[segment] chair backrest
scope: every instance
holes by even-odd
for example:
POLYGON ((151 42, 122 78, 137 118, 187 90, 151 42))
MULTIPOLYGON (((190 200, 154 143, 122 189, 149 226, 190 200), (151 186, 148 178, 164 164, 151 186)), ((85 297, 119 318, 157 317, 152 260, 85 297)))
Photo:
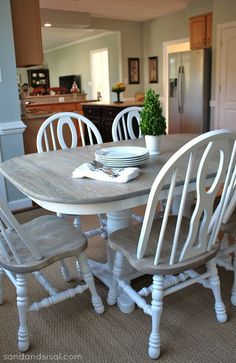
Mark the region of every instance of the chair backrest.
POLYGON ((80 141, 83 147, 87 144, 102 143, 102 138, 98 130, 94 124, 88 119, 84 116, 74 112, 60 112, 62 113, 57 113, 51 116, 45 120, 39 129, 36 143, 38 152, 40 152, 60 149, 74 148, 78 146, 78 136, 80 137, 80 141), (65 136, 63 132, 63 127, 67 125, 67 134, 69 129, 69 138, 72 144, 68 146, 65 141, 65 136))
POLYGON ((224 214, 222 223, 224 224, 228 223, 228 222, 236 207, 236 179, 233 187, 231 195, 229 195, 226 204, 225 212, 224 214))
POLYGON ((140 112, 142 108, 138 106, 131 106, 133 107, 128 107, 118 113, 113 122, 112 127, 112 137, 113 141, 117 141, 131 139, 140 138, 141 136, 141 132, 139 128, 140 116, 140 112), (137 137, 134 131, 134 126, 136 122, 138 135, 137 137))
MULTIPOLYGON (((27 250, 27 255, 29 254, 36 260, 41 260, 42 258, 40 253, 31 242, 30 238, 18 222, 9 209, 2 201, 0 204, 0 263, 1 261, 1 255, 5 261, 9 262, 14 260, 16 263, 21 264, 22 262, 21 256, 18 254, 14 240, 10 239, 9 232, 15 231, 17 237, 17 243, 20 243, 22 249, 27 250)), ((19 245, 18 248, 19 251, 19 245)))
POLYGON ((211 250, 216 242, 220 227, 227 203, 228 196, 232 194, 232 189, 235 185, 236 177, 236 133, 233 133, 228 130, 216 130, 200 135, 189 142, 177 151, 166 163, 158 174, 151 189, 146 209, 137 249, 137 258, 142 258, 145 254, 147 248, 156 208, 158 201, 164 198, 166 199, 166 204, 164 208, 162 221, 156 237, 156 245, 155 254, 153 257, 153 264, 158 265, 163 252, 163 248, 165 237, 170 228, 170 223, 175 221, 173 232, 171 236, 171 247, 168 252, 168 256, 169 265, 173 266, 178 263, 194 258, 211 250), (194 190, 191 186, 195 182, 196 190, 196 203, 192 211, 188 215, 186 228, 186 219, 183 215, 185 207, 188 192, 194 190), (170 216, 173 197, 178 195, 180 199, 179 210, 178 214, 175 218, 170 216), (214 211, 214 203, 217 196, 223 185, 223 190, 218 208, 214 211), (185 237, 181 236, 183 224, 185 229, 185 237))

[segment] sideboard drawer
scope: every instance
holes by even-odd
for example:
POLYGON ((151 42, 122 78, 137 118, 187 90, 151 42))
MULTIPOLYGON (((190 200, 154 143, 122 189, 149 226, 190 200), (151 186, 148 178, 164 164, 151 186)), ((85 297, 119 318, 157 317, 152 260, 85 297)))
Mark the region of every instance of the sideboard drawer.
POLYGON ((112 123, 113 121, 116 116, 120 111, 120 108, 116 107, 106 107, 108 108, 103 108, 102 111, 102 119, 109 119, 112 123))
POLYGON ((85 116, 89 118, 91 117, 91 118, 95 117, 96 118, 100 118, 101 113, 101 109, 98 107, 87 106, 83 105, 83 111, 85 116))

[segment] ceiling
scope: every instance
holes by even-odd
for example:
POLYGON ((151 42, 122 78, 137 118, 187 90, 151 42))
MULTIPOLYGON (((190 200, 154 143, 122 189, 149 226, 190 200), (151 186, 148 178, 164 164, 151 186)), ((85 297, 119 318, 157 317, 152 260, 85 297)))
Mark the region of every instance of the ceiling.
MULTIPOLYGON (((40 0, 40 8, 44 11, 54 10, 68 11, 87 14, 90 17, 94 17, 120 20, 137 21, 146 21, 175 12, 180 11, 186 8, 186 6, 198 0, 120 0, 116 1, 108 0, 40 0)), ((42 28, 43 44, 44 50, 48 50, 81 40, 93 36, 100 36, 104 31, 89 29, 72 29, 60 27, 42 28)))

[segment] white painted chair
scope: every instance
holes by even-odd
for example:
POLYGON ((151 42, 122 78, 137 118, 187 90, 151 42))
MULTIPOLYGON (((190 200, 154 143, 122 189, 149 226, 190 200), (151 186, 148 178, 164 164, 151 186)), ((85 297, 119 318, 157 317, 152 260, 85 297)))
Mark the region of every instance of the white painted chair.
MULTIPOLYGON (((84 116, 74 112, 61 112, 53 115, 44 121, 38 131, 36 143, 38 152, 41 153, 41 152, 60 149, 75 148, 82 144, 82 146, 96 144, 101 144, 103 141, 99 131, 91 121, 84 116), (67 144, 65 140, 65 130, 67 133, 67 144)), ((106 219, 104 215, 98 215, 100 223, 100 227, 85 232, 87 237, 92 237, 100 234, 103 238, 107 238, 106 225, 106 219)), ((61 268, 63 276, 66 281, 70 281, 72 277, 64 261, 62 259, 61 264, 62 268, 61 268)), ((74 225, 79 229, 81 224, 79 215, 74 218, 74 225)))
POLYGON ((218 265, 223 267, 230 271, 234 271, 234 280, 231 292, 231 303, 236 307, 236 181, 235 183, 232 195, 229 195, 229 197, 227 205, 223 219, 221 227, 221 232, 223 232, 223 238, 222 238, 219 252, 218 252, 216 261, 218 265))
MULTIPOLYGON (((61 112, 53 115, 46 119, 39 129, 36 142, 37 144, 37 150, 39 153, 41 152, 60 149, 75 148, 81 143, 83 147, 86 145, 101 144, 103 141, 99 131, 93 123, 88 119, 84 116, 77 113, 71 112, 61 112), (65 126, 69 128, 68 132, 67 137, 70 137, 71 145, 66 144, 63 129, 65 126), (77 137, 80 135, 80 138, 77 137)), ((98 216, 102 227, 86 232, 87 236, 90 237, 100 234, 106 239, 105 223, 104 216, 98 216)), ((75 224, 79 229, 80 225, 80 221, 79 217, 75 217, 75 224)))
POLYGON ((87 237, 65 220, 51 215, 42 216, 22 225, 19 224, 6 205, 1 204, 0 203, 0 304, 3 304, 3 295, 2 278, 4 271, 16 288, 17 298, 17 304, 19 316, 18 343, 18 347, 21 352, 27 351, 30 347, 29 334, 29 330, 27 324, 27 315, 28 311, 37 311, 42 308, 49 307, 83 292, 89 288, 92 298, 92 303, 97 313, 102 315, 104 308, 101 299, 96 290, 92 273, 90 272, 85 253, 87 246, 87 237), (74 256, 79 264, 82 275, 85 283, 64 291, 58 292, 42 274, 41 270, 58 261, 64 258, 74 256), (27 273, 33 273, 42 286, 46 289, 50 296, 29 305, 27 294, 27 273))
MULTIPOLYGON (((142 108, 143 107, 136 106, 132 106, 124 109, 119 112, 115 118, 112 124, 112 137, 113 141, 118 141, 132 139, 139 138, 142 136, 139 128, 140 116, 140 112, 142 108), (134 125, 136 125, 138 130, 138 132, 136 129, 136 135, 134 129, 134 125)), ((139 215, 135 213, 132 213, 132 217, 135 221, 140 222, 143 220, 143 216, 139 215)))
POLYGON ((45 120, 39 129, 36 142, 37 146, 37 151, 40 152, 60 149, 75 148, 79 145, 78 135, 80 135, 80 140, 83 147, 87 144, 93 145, 94 143, 100 144, 103 142, 100 134, 98 130, 94 124, 88 119, 84 116, 74 112, 60 112, 62 113, 57 113, 51 116, 45 120), (71 145, 66 145, 63 129, 64 126, 68 126, 71 134, 71 145))
POLYGON ((141 137, 141 132, 139 128, 140 114, 140 112, 142 108, 138 106, 131 106, 133 107, 128 107, 118 113, 114 120, 112 124, 112 137, 113 141, 117 141, 124 140, 139 138, 141 137), (138 131, 138 135, 136 136, 134 129, 134 127, 135 123, 136 123, 138 131))
POLYGON ((174 292, 198 282, 211 289, 214 295, 216 316, 219 322, 225 322, 227 318, 225 307, 221 299, 220 284, 215 259, 219 245, 217 238, 224 213, 228 190, 232 189, 233 181, 235 184, 236 135, 227 130, 217 130, 202 135, 192 140, 175 153, 163 167, 156 177, 150 192, 143 223, 113 232, 109 237, 109 245, 116 253, 113 274, 113 280, 108 296, 108 304, 113 305, 117 302, 118 289, 123 291, 147 314, 151 316, 152 322, 152 328, 149 340, 149 355, 153 360, 160 356, 160 338, 159 329, 161 316, 163 308, 163 297, 174 292), (153 275, 153 284, 137 292, 122 278, 122 268, 125 257, 136 270, 146 274, 153 275), (190 187, 190 182, 197 169, 196 188, 196 206, 188 217, 184 216, 185 204, 190 187), (161 218, 155 219, 156 204, 166 195, 166 204, 161 218), (171 208, 173 197, 181 194, 179 211, 178 215, 171 215, 171 208), (212 214, 214 201, 223 182, 224 188, 220 202, 220 207, 212 214), (206 272, 199 273, 192 269, 206 265, 206 272), (144 297, 152 293, 152 301, 149 305, 144 297), (216 170, 216 175, 212 181, 206 176, 216 170), (213 157, 218 158, 217 163, 212 161, 213 157), (184 184, 179 184, 182 179, 184 184))

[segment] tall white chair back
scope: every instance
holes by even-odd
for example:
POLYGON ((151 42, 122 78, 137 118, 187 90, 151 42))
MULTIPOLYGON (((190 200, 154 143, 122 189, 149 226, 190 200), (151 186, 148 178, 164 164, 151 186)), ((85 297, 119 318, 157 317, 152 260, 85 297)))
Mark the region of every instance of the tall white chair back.
POLYGON ((131 139, 140 138, 141 136, 141 132, 139 128, 140 116, 140 112, 142 108, 138 106, 131 106, 133 107, 128 107, 118 113, 113 122, 112 127, 112 137, 113 141, 117 141, 131 139), (135 123, 136 123, 138 135, 135 134, 134 127, 135 123))
POLYGON ((94 124, 88 119, 84 116, 74 112, 61 112, 53 115, 46 119, 39 129, 37 136, 37 148, 38 152, 48 151, 53 150, 70 148, 74 148, 78 146, 79 136, 82 146, 85 146, 87 140, 87 144, 102 143, 102 138, 98 130, 94 124), (67 145, 65 141, 65 136, 63 132, 63 129, 66 124, 69 129, 71 136, 71 145, 67 145))
POLYGON ((163 220, 157 240, 157 244, 154 261, 154 265, 158 265, 164 245, 163 244, 168 227, 168 219, 170 214, 172 202, 174 194, 178 188, 178 181, 180 177, 184 182, 180 203, 169 261, 170 266, 182 262, 205 253, 211 249, 217 238, 224 215, 228 200, 236 181, 236 144, 235 140, 236 136, 228 130, 217 130, 199 136, 188 143, 179 150, 175 154, 163 167, 154 182, 150 193, 145 214, 137 250, 137 256, 139 259, 143 257, 146 251, 157 204, 163 194, 163 190, 169 183, 169 188, 166 192, 167 197, 163 220), (196 203, 192 215, 189 215, 189 227, 187 237, 180 251, 178 244, 181 240, 180 235, 184 213, 187 194, 190 190, 190 184, 193 174, 197 169, 196 186, 196 203), (218 207, 213 214, 215 200, 224 182, 224 186, 221 199, 218 207), (216 175, 210 184, 207 176, 216 169, 216 175), (218 156, 218 160, 214 161, 214 156, 218 156), (235 143, 231 150, 230 143, 235 143))

